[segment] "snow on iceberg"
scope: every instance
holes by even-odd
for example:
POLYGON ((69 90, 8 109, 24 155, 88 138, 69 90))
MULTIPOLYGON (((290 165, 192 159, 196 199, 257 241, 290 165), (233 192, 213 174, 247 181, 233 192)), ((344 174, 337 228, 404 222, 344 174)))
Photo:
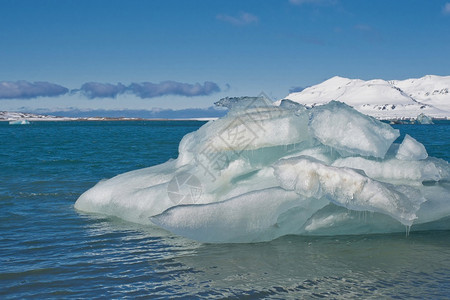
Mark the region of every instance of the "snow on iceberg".
POLYGON ((275 107, 260 97, 225 98, 215 104, 230 108, 227 116, 207 123, 196 131, 188 134, 180 141, 178 158, 160 165, 126 173, 100 182, 80 196, 75 205, 77 210, 113 215, 132 222, 158 226, 174 233, 203 242, 249 242, 268 241, 287 234, 310 235, 332 235, 397 232, 412 224, 412 230, 450 229, 450 168, 448 162, 428 156, 424 146, 408 135, 400 145, 393 143, 400 133, 388 125, 360 113, 343 103, 333 101, 325 105, 308 109, 301 105, 287 100, 275 107), (360 218, 360 213, 370 212, 370 217, 360 218))

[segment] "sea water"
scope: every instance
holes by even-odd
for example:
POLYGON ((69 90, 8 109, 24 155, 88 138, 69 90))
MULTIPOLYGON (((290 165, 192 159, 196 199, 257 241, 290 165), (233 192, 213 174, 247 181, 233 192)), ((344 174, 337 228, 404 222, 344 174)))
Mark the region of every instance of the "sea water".
MULTIPOLYGON (((176 157, 179 142, 184 135, 199 128, 205 122, 191 121, 135 121, 93 122, 34 122, 27 126, 9 126, 7 122, 0 123, 0 298, 5 299, 11 298, 148 297, 160 298, 173 297, 212 298, 235 297, 275 298, 323 297, 332 298, 362 297, 367 298, 446 298, 450 293, 450 231, 415 232, 398 234, 315 237, 286 236, 267 243, 244 244, 204 244, 189 240, 152 227, 134 224, 110 217, 78 212, 72 207, 78 196, 99 181, 128 171, 162 163, 176 157)), ((429 155, 450 161, 450 122, 442 121, 432 125, 394 125, 402 134, 398 141, 408 134, 425 145, 429 155)), ((370 213, 360 212, 358 218, 370 218, 370 213)))

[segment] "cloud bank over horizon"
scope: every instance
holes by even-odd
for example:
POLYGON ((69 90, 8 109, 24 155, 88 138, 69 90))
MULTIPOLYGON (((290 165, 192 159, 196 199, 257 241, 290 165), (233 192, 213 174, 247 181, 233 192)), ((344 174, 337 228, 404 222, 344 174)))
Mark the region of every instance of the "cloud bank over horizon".
POLYGON ((157 97, 167 95, 179 95, 188 97, 199 96, 204 96, 209 95, 213 93, 221 91, 220 87, 214 82, 207 81, 202 85, 198 83, 194 84, 183 83, 172 81, 166 81, 156 84, 150 82, 136 83, 132 83, 127 89, 137 96, 143 99, 157 97))
POLYGON ((202 84, 198 83, 192 84, 173 81, 165 81, 158 83, 147 82, 133 83, 127 86, 121 83, 113 84, 109 83, 89 82, 82 84, 81 88, 72 90, 60 85, 48 82, 30 82, 23 80, 14 82, 12 81, 0 81, 0 100, 12 99, 27 100, 42 97, 55 97, 67 94, 81 94, 89 99, 100 98, 115 98, 123 93, 132 94, 142 99, 154 98, 169 95, 173 95, 189 97, 200 96, 205 96, 222 91, 218 84, 210 81, 206 81, 202 84))
POLYGON ((37 82, 30 82, 21 80, 16 82, 8 81, 0 81, 0 99, 30 99, 40 97, 54 97, 63 95, 68 93, 69 89, 60 85, 52 83, 39 81, 37 82))
POLYGON ((127 89, 127 87, 120 83, 116 84, 104 83, 93 82, 89 82, 83 84, 79 90, 72 90, 71 93, 75 93, 80 92, 88 98, 90 99, 97 98, 116 98, 120 94, 124 93, 127 89))

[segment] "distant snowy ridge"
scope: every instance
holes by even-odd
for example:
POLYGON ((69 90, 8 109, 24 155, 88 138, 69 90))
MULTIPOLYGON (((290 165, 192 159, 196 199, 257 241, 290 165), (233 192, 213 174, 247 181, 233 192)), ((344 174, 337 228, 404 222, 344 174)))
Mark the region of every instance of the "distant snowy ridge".
POLYGON ((33 114, 29 113, 15 112, 0 111, 0 121, 9 121, 20 120, 25 119, 29 121, 59 121, 70 120, 74 120, 75 118, 60 117, 48 115, 33 114))
MULTIPOLYGON (((365 114, 381 119, 394 119, 415 118, 422 113, 434 118, 450 118, 450 76, 442 76, 428 75, 421 78, 415 79, 385 81, 381 79, 377 79, 366 81, 358 79, 350 79, 336 76, 316 85, 307 88, 300 92, 292 93, 285 98, 299 103, 309 107, 325 104, 332 100, 341 101, 353 107, 357 110, 365 114)), ((276 104, 281 103, 278 100, 276 104)))
POLYGON ((219 117, 214 116, 210 117, 195 117, 173 118, 160 118, 156 117, 152 118, 138 117, 104 117, 100 116, 92 117, 87 116, 73 117, 64 117, 58 116, 37 114, 20 112, 14 112, 0 111, 0 121, 15 121, 19 120, 38 121, 100 121, 107 120, 105 121, 120 120, 185 120, 206 121, 215 120, 219 117))

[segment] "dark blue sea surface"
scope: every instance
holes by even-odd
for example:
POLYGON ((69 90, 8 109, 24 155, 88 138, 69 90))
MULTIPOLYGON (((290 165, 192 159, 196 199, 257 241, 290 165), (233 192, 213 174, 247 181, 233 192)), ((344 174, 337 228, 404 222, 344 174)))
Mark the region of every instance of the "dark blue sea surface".
MULTIPOLYGON (((320 237, 286 236, 271 242, 254 244, 201 244, 152 227, 134 224, 106 216, 80 213, 72 207, 79 195, 101 180, 124 172, 158 164, 177 157, 178 143, 185 134, 199 128, 205 122, 191 121, 93 121, 89 122, 34 122, 30 125, 12 126, 3 121, 0 126, 0 298, 135 298, 139 297, 168 298, 186 297, 197 298, 249 297, 254 298, 388 298, 445 299, 450 295, 450 231, 412 232, 407 238, 405 234, 320 237)), ((407 133, 425 145, 430 155, 450 161, 450 122, 443 121, 433 125, 395 125, 403 135, 407 133)))

